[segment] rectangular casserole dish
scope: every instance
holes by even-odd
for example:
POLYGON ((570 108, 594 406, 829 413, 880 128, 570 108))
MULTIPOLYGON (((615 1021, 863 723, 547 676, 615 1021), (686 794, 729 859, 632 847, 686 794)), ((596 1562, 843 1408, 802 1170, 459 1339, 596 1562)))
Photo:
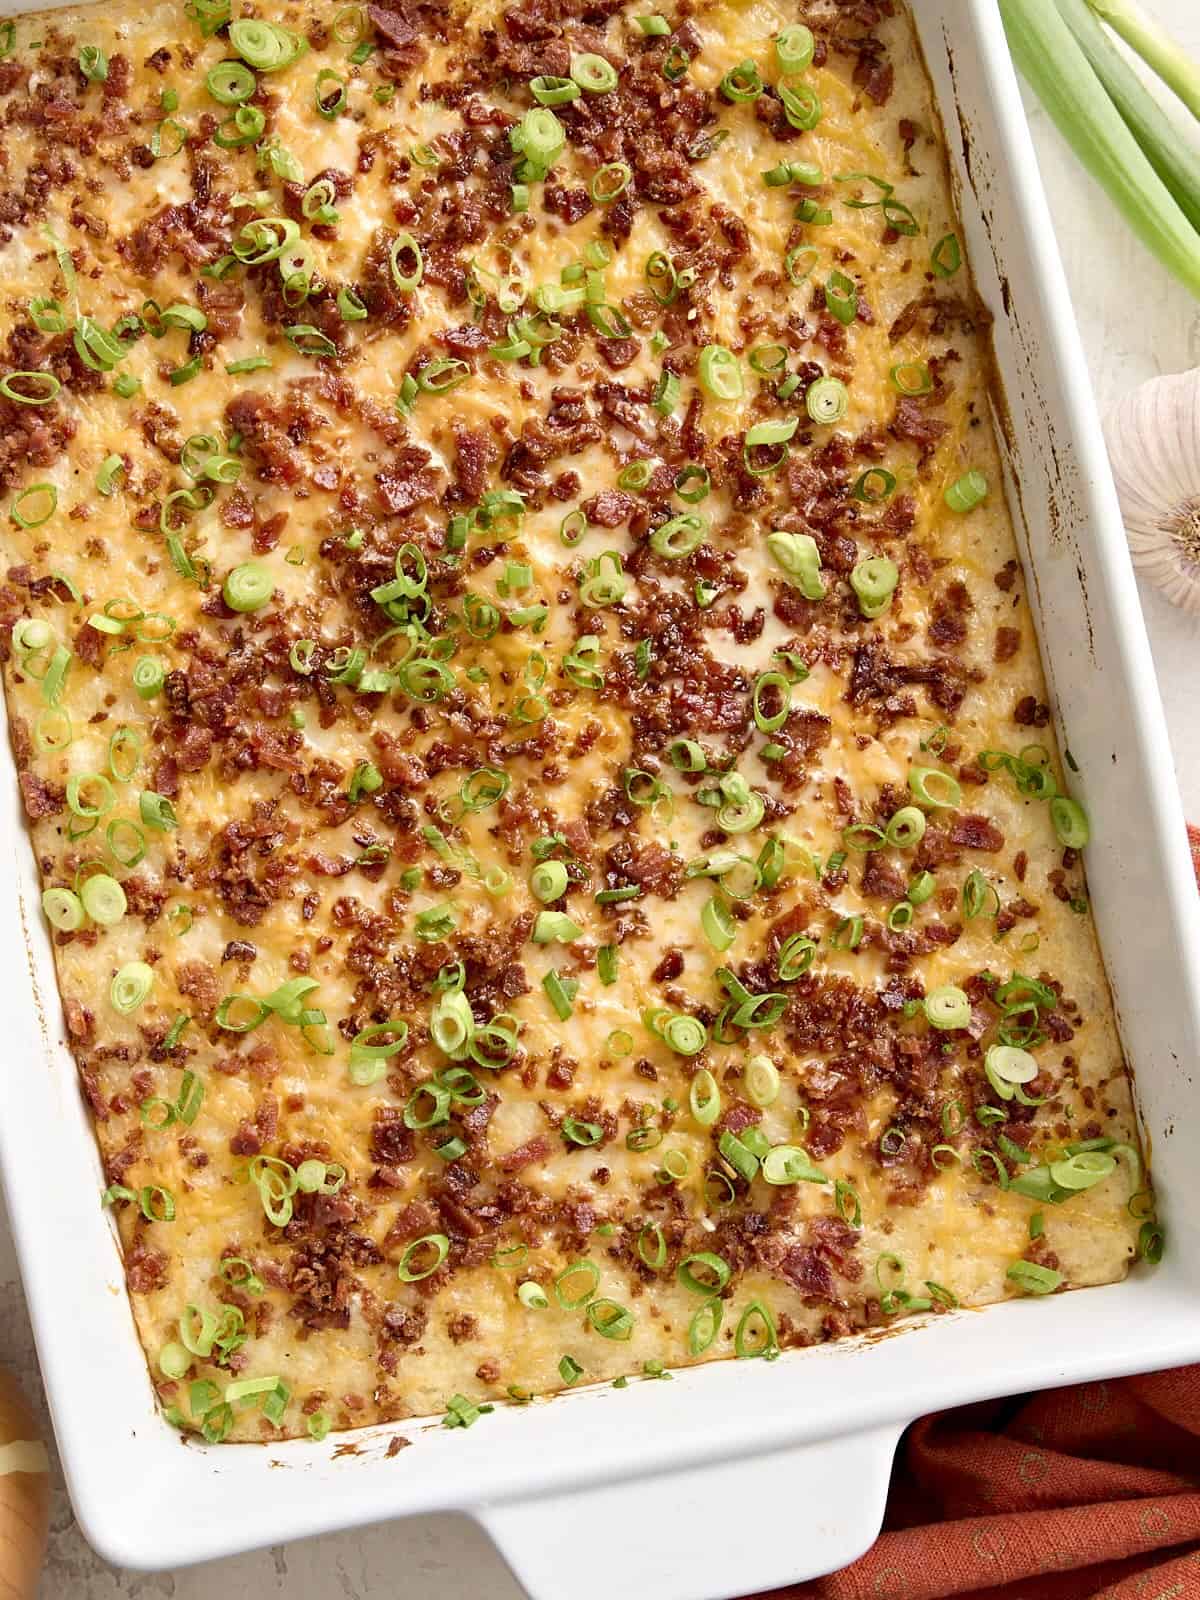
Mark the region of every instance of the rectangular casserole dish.
POLYGON ((1200 1262, 1200 1235, 1188 1201, 1189 1157, 1178 1138, 1197 1095, 1189 1074, 1200 1030, 1200 918, 1157 692, 1100 434, 1017 89, 994 0, 916 0, 913 8, 944 122, 965 234, 980 293, 995 314, 1002 446, 1061 737, 1074 755, 1096 835, 1088 860, 1095 909, 1171 1248, 1163 1266, 1102 1290, 954 1315, 889 1336, 789 1354, 776 1363, 719 1363, 617 1396, 602 1388, 495 1415, 468 1433, 417 1421, 400 1430, 414 1445, 389 1456, 395 1425, 325 1442, 210 1448, 186 1442, 159 1417, 126 1297, 115 1241, 97 1202, 100 1166, 63 1031, 34 865, 11 771, 0 775, 10 843, 1 870, 0 951, 9 974, 12 1048, 0 1099, 0 1164, 67 1481, 84 1533, 107 1559, 127 1567, 166 1568, 394 1516, 451 1509, 474 1515, 491 1532, 533 1597, 608 1595, 616 1582, 666 1600, 712 1600, 802 1579, 846 1563, 868 1545, 878 1527, 899 1432, 921 1412, 988 1396, 1192 1361, 1200 1354, 1190 1301, 1200 1262))

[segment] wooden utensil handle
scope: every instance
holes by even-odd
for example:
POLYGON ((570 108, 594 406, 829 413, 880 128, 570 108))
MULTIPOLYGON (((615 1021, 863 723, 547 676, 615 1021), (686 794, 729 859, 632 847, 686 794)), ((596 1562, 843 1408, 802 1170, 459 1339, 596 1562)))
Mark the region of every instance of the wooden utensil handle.
POLYGON ((13 1375, 0 1368, 0 1600, 35 1600, 47 1539, 49 1504, 49 1462, 36 1420, 13 1375))

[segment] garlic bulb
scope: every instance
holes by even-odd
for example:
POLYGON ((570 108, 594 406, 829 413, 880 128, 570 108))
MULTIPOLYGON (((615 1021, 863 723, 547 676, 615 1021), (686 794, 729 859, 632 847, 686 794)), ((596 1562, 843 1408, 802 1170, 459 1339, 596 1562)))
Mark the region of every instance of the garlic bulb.
POLYGON ((1114 408, 1105 421, 1105 434, 1134 564, 1172 603, 1200 616, 1200 371, 1153 379, 1136 389, 1114 408))

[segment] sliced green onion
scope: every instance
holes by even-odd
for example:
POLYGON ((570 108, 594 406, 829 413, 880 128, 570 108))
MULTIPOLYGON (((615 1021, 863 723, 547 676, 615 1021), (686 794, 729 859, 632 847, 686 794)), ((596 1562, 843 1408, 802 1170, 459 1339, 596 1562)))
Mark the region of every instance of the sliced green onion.
POLYGON ((333 121, 346 107, 348 98, 345 78, 330 68, 323 68, 318 72, 313 89, 314 107, 318 115, 327 120, 333 121))
POLYGON ((618 73, 604 57, 592 52, 572 57, 570 65, 571 78, 585 91, 595 94, 607 93, 616 87, 618 82, 618 73))
POLYGON ((443 1234, 430 1234, 412 1241, 406 1248, 397 1267, 397 1276, 404 1282, 417 1282, 429 1277, 440 1268, 448 1256, 450 1248, 449 1238, 443 1234))
POLYGON ((13 371, 0 380, 0 394, 11 400, 23 405, 38 406, 49 404, 58 395, 62 386, 60 380, 51 373, 38 370, 13 371))
POLYGON ((565 78, 548 75, 540 75, 529 82, 529 91, 540 106, 556 106, 578 99, 582 92, 579 86, 570 78, 565 78))
POLYGON ((567 1264, 553 1279, 555 1297, 559 1305, 566 1310, 580 1309, 592 1299, 599 1284, 599 1272, 594 1263, 585 1258, 567 1264))
POLYGON ((1107 1152, 1096 1150, 1077 1152, 1049 1165, 1050 1178, 1059 1188, 1073 1192, 1080 1192, 1091 1188, 1112 1174, 1116 1169, 1117 1163, 1115 1157, 1107 1152))
MULTIPOLYGON (((819 95, 811 84, 803 83, 797 85, 780 85, 779 96, 789 125, 801 131, 812 131, 822 119, 823 107, 819 95)), ((825 215, 825 221, 832 221, 831 215, 825 215)))
POLYGON ((45 753, 56 753, 66 748, 73 742, 74 732, 70 717, 65 711, 57 708, 48 708, 39 714, 34 726, 34 742, 39 751, 45 753))
POLYGON ((824 377, 810 385, 805 394, 805 405, 811 420, 822 425, 830 425, 842 419, 849 409, 849 392, 842 381, 834 377, 824 377))
POLYGON ((176 1216, 176 1201, 171 1191, 159 1185, 147 1185, 140 1190, 138 1195, 140 1210, 148 1222, 172 1222, 176 1216))
POLYGON ((509 139, 512 150, 525 158, 516 169, 518 181, 534 180, 539 181, 544 178, 565 145, 565 132, 562 125, 548 107, 535 107, 526 113, 521 122, 510 129, 509 139))
POLYGON ((1165 1248, 1165 1230, 1156 1220, 1148 1219, 1141 1224, 1138 1236, 1138 1254, 1141 1259, 1151 1265, 1155 1265, 1161 1262, 1165 1248))
POLYGON ((704 1251, 687 1256, 680 1263, 677 1269, 677 1280, 691 1292, 710 1297, 719 1294, 729 1282, 732 1274, 732 1268, 724 1258, 716 1253, 704 1251))
POLYGON ((760 1173, 767 1183, 778 1186, 784 1186, 802 1182, 828 1184, 832 1180, 816 1166, 802 1146, 781 1145, 771 1148, 762 1160, 760 1173))
POLYGON ((908 777, 908 786, 912 794, 920 803, 933 809, 954 809, 962 804, 961 784, 951 775, 939 769, 915 766, 910 769, 908 777))
POLYGON ((603 165, 593 176, 590 183, 591 198, 598 204, 609 204, 625 191, 632 179, 632 168, 625 162, 614 162, 603 165))
POLYGON ((830 274, 825 284, 824 295, 826 307, 833 316, 844 325, 849 325, 855 320, 858 309, 858 288, 856 282, 838 269, 830 274))
POLYGON ((779 949, 776 959, 777 974, 781 982, 793 982, 804 974, 811 966, 816 954, 817 946, 813 939, 804 935, 797 934, 788 938, 779 949))
POLYGON ((879 504, 888 499, 895 489, 897 481, 894 475, 881 468, 870 468, 857 479, 851 491, 853 498, 867 504, 879 504))
POLYGON ((963 990, 953 985, 944 985, 929 992, 924 999, 923 1006, 926 1017, 931 1026, 940 1030, 960 1029, 969 1026, 971 1011, 970 1000, 963 990))
POLYGON ((153 970, 144 962, 137 961, 124 964, 113 977, 110 988, 110 1002, 119 1014, 126 1015, 139 1008, 149 996, 154 982, 153 970))
POLYGON ((962 251, 957 235, 952 232, 943 236, 936 244, 931 253, 930 263, 934 271, 939 277, 946 278, 952 277, 962 266, 962 251))
POLYGON ((662 69, 663 75, 671 82, 677 82, 686 75, 690 64, 691 56, 677 43, 673 43, 663 60, 662 69))
POLYGON ((716 952, 723 953, 731 947, 736 939, 737 923, 729 909, 717 896, 713 896, 703 907, 701 915, 702 928, 709 943, 716 952))
POLYGON ((664 367, 657 382, 652 402, 654 408, 661 416, 671 416, 678 406, 681 394, 681 383, 677 374, 664 367))
POLYGON ((732 103, 745 103, 755 100, 762 94, 764 87, 757 65, 750 59, 746 59, 724 75, 718 87, 718 92, 732 103))
POLYGON ((714 1296, 705 1301, 692 1316, 688 1327, 687 1342, 689 1353, 693 1356, 698 1356, 711 1347, 719 1332, 723 1316, 723 1303, 718 1297, 714 1296))
POLYGON ((103 926, 113 926, 124 917, 127 907, 125 892, 117 880, 104 873, 97 873, 88 877, 79 888, 79 897, 86 912, 93 921, 103 926))
POLYGON ((229 24, 228 37, 235 50, 249 65, 262 72, 279 70, 293 63, 307 48, 306 42, 301 36, 278 24, 247 19, 240 19, 229 24))
POLYGON ((765 476, 779 469, 787 459, 789 442, 794 435, 798 426, 798 419, 792 418, 785 421, 771 421, 755 424, 744 434, 743 459, 747 470, 754 476, 765 476), (779 445, 779 451, 761 465, 754 453, 758 450, 779 445))
POLYGON ((739 363, 731 351, 721 345, 708 345, 702 350, 698 365, 699 381, 707 393, 715 399, 729 401, 739 399, 745 390, 739 363))
POLYGON ((812 64, 815 48, 815 40, 812 31, 802 24, 793 24, 784 28, 774 39, 776 58, 780 70, 785 73, 803 72, 812 64))
POLYGON ((67 331, 68 324, 61 305, 57 300, 45 297, 34 297, 29 304, 30 317, 40 332, 57 334, 67 331))
POLYGON ((66 798, 68 807, 73 814, 86 819, 103 817, 115 805, 115 794, 109 781, 104 775, 97 773, 73 774, 68 780, 66 787, 66 798))
POLYGON ((10 515, 13 522, 24 529, 31 529, 39 527, 46 523, 57 508, 58 490, 53 484, 42 482, 23 490, 14 500, 10 509, 10 515))
POLYGON ((1050 818, 1059 841, 1066 847, 1077 851, 1086 848, 1090 838, 1090 827, 1087 814, 1077 802, 1065 796, 1056 796, 1050 800, 1049 807, 1050 818))
POLYGON ((758 1357, 772 1359, 779 1354, 778 1338, 774 1321, 768 1308, 759 1299, 754 1299, 746 1307, 739 1321, 735 1335, 735 1353, 739 1360, 758 1357))
POLYGON ((860 1199, 854 1187, 844 1180, 838 1179, 835 1183, 835 1207, 841 1220, 856 1229, 862 1227, 862 1211, 860 1199))
POLYGON ((639 1231, 636 1247, 639 1259, 653 1271, 661 1270, 667 1259, 667 1244, 661 1227, 656 1224, 647 1224, 639 1231))
POLYGON ((563 1119, 560 1130, 568 1144, 584 1147, 589 1147, 597 1144, 602 1140, 604 1131, 602 1125, 584 1121, 569 1116, 563 1119))
POLYGON ((51 888, 44 891, 42 898, 43 911, 51 925, 60 932, 72 932, 81 927, 84 919, 84 909, 79 896, 66 888, 51 888))
POLYGON ((656 1029, 665 1044, 676 1053, 685 1056, 692 1056, 703 1050, 708 1041, 708 1032, 705 1024, 698 1019, 683 1013, 677 1013, 662 1020, 656 1029))
POLYGON ((251 98, 256 88, 256 78, 241 61, 228 60, 219 63, 208 71, 205 77, 205 84, 211 96, 221 104, 235 105, 251 98))
POLYGON ((564 863, 558 860, 542 862, 534 868, 530 881, 531 890, 536 898, 545 903, 549 903, 561 897, 566 891, 569 880, 568 872, 564 863))
POLYGON ((973 469, 961 477, 946 489, 944 496, 945 502, 950 509, 961 514, 970 512, 987 498, 989 490, 988 480, 982 472, 973 469))
POLYGON ((223 583, 222 594, 226 604, 233 610, 239 612, 249 612, 259 610, 269 602, 274 592, 274 581, 269 570, 260 562, 252 561, 233 568, 223 583))
POLYGON ((680 513, 656 528, 650 539, 650 544, 655 553, 667 559, 679 559, 691 553, 703 543, 709 532, 708 518, 699 512, 680 513))
POLYGON ((632 1334, 635 1319, 629 1310, 611 1299, 597 1298, 589 1303, 585 1312, 585 1319, 591 1328, 605 1338, 620 1342, 628 1341, 632 1334))
POLYGON ((906 849, 913 848, 922 838, 926 830, 926 819, 924 814, 917 806, 906 806, 894 813, 887 826, 885 837, 887 842, 895 848, 906 849))
POLYGON ((79 49, 78 62, 80 71, 88 83, 106 81, 109 73, 109 62, 107 54, 102 47, 94 45, 84 45, 79 49))
POLYGON ((749 1059, 743 1074, 744 1091, 748 1100, 758 1108, 764 1109, 774 1103, 778 1096, 780 1084, 779 1070, 770 1059, 763 1055, 757 1055, 749 1059))
POLYGON ((719 1088, 713 1074, 707 1069, 701 1069, 692 1079, 689 1088, 689 1107, 692 1115, 696 1122, 705 1127, 710 1126, 719 1116, 722 1102, 719 1088))
POLYGON ((893 594, 899 581, 899 569, 891 559, 883 556, 875 556, 859 562, 851 572, 850 583, 858 599, 861 614, 868 619, 877 617, 890 606, 893 594))
POLYGON ((808 535, 774 531, 767 538, 767 551, 806 599, 818 600, 824 597, 826 590, 820 575, 820 553, 814 537, 808 535))
POLYGON ((1054 1292, 1063 1282, 1063 1275, 1056 1270, 1023 1260, 1014 1263, 1007 1269, 1006 1277, 1024 1293, 1032 1295, 1046 1295, 1054 1292))
POLYGON ((578 986, 574 980, 562 978, 557 971, 552 970, 542 978, 542 986, 560 1020, 567 1020, 572 1016, 574 996, 578 986))
POLYGON ((811 246, 800 246, 788 252, 784 260, 785 273, 793 285, 800 286, 810 277, 820 257, 820 252, 811 246))
POLYGON ((537 914, 532 935, 533 941, 538 944, 548 944, 556 942, 571 943, 583 936, 583 930, 565 913, 544 911, 537 914))

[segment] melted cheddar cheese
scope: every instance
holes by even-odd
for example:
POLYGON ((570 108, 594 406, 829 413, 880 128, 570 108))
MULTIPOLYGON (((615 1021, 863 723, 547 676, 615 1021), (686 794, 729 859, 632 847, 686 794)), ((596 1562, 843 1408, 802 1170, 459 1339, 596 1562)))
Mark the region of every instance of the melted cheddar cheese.
POLYGON ((297 58, 249 77, 243 108, 213 98, 211 69, 239 58, 236 30, 205 31, 177 0, 125 1, 17 19, 0 72, 0 335, 9 377, 0 450, 7 704, 37 859, 67 923, 54 937, 66 1022, 95 1119, 140 1334, 170 1419, 214 1438, 257 1439, 451 1410, 722 1356, 772 1354, 931 1309, 1119 1278, 1137 1249, 1138 1138, 1079 858, 1057 839, 1047 792, 1066 793, 989 421, 986 322, 959 251, 936 117, 907 16, 833 0, 708 0, 664 9, 666 33, 640 31, 646 7, 389 5, 271 12, 297 58), (617 85, 552 107, 564 137, 547 170, 519 170, 533 78, 562 80, 582 54, 609 61, 617 85), (917 768, 938 769, 921 841, 877 850, 917 768), (816 541, 823 595, 810 600, 769 553, 772 531, 816 541), (874 556, 893 562, 899 583, 878 615, 864 616, 850 573, 874 556), (986 1071, 993 1047, 1030 1048, 1038 1075, 1018 1091, 986 1071), (774 39, 800 23, 813 29, 814 63, 785 77, 774 39), (82 910, 98 875, 123 884, 125 915, 100 923, 82 910), (251 564, 271 597, 250 611, 230 608, 228 575, 251 564), (703 519, 694 548, 672 558, 653 536, 681 514, 703 519), (962 1027, 933 1027, 924 997, 947 987, 968 1007, 962 1027), (815 421, 806 396, 829 378, 844 385, 842 415, 815 421), (963 513, 945 495, 971 471, 987 478, 987 498, 963 513), (715 345, 739 375, 729 399, 703 381, 715 345), (791 125, 787 88, 817 95, 815 126, 791 125), (780 945, 809 937, 811 964, 779 977, 780 945), (439 1045, 466 1007, 475 1055, 439 1045), (784 441, 756 448, 748 428, 794 422, 784 441), (617 198, 593 200, 602 165, 617 198))

